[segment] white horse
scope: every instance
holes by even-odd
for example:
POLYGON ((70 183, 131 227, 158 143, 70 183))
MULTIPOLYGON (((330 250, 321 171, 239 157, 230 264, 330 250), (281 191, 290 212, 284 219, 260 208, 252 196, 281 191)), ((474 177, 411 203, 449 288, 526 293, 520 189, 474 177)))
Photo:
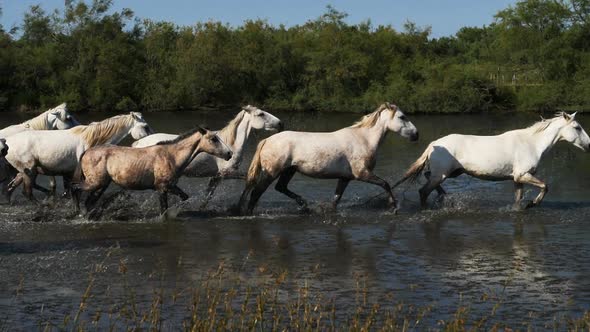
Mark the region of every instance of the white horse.
MULTIPOLYGON (((245 174, 240 174, 238 170, 243 158, 243 153, 248 139, 252 130, 282 131, 283 127, 283 123, 277 117, 254 106, 249 105, 244 107, 229 124, 217 132, 220 138, 230 146, 233 152, 233 156, 229 161, 210 154, 199 154, 193 160, 184 170, 183 175, 190 177, 211 177, 208 185, 206 198, 200 208, 205 208, 222 179, 243 179, 245 174)), ((155 145, 161 142, 175 139, 179 135, 160 133, 156 133, 141 139, 133 143, 133 147, 140 148, 155 145)))
POLYGON ((2 182, 8 179, 9 175, 8 171, 9 167, 7 167, 8 163, 5 158, 8 152, 8 145, 6 144, 6 140, 2 138, 0 138, 0 182, 2 182))
POLYGON ((436 189, 440 196, 446 193, 440 185, 448 178, 454 178, 464 173, 480 179, 496 181, 507 180, 513 180, 515 185, 515 207, 519 209, 523 196, 523 184, 529 184, 540 188, 540 192, 536 198, 525 207, 537 206, 541 202, 548 190, 547 184, 534 176, 541 158, 559 141, 566 141, 585 151, 590 151, 590 139, 585 131, 575 119, 575 114, 558 113, 554 118, 538 122, 527 128, 509 131, 497 136, 480 136, 452 134, 439 139, 430 144, 419 159, 414 162, 401 180, 396 183, 394 187, 409 179, 415 180, 425 170, 424 174, 428 181, 419 191, 422 206, 425 206, 430 193, 436 189))
POLYGON ((56 107, 48 110, 34 118, 19 124, 13 125, 0 130, 0 138, 5 138, 23 131, 36 130, 62 130, 74 127, 80 124, 68 111, 66 103, 63 103, 56 107))
POLYGON ((31 201, 35 201, 32 191, 33 187, 46 193, 49 191, 35 183, 37 174, 41 174, 54 176, 58 175, 64 177, 64 182, 68 190, 74 172, 78 164, 80 157, 84 151, 94 146, 106 144, 116 144, 130 134, 136 140, 151 134, 151 129, 140 113, 132 112, 127 115, 120 115, 86 126, 78 126, 67 130, 51 131, 33 131, 14 135, 7 138, 7 143, 10 148, 6 159, 19 173, 19 177, 14 179, 9 189, 9 194, 23 181, 25 194, 31 201))
MULTIPOLYGON (((65 130, 81 124, 68 112, 66 103, 62 103, 56 107, 48 110, 37 116, 20 124, 12 125, 1 130, 0 131, 0 138, 5 138, 23 131, 38 130, 65 130)), ((0 170, 4 175, 4 179, 9 178, 11 171, 10 167, 1 166, 6 167, 0 170)), ((53 193, 55 190, 55 179, 52 177, 50 184, 53 193)), ((7 183, 3 183, 3 192, 7 192, 7 183)))
POLYGON ((242 211, 248 195, 251 194, 246 213, 251 213, 260 197, 271 183, 279 177, 275 189, 293 199, 302 207, 308 205, 304 199, 287 188, 289 182, 297 171, 313 178, 338 179, 333 205, 335 209, 348 183, 352 180, 362 181, 380 186, 389 194, 390 201, 395 207, 395 198, 388 183, 373 173, 376 162, 376 151, 388 132, 392 131, 412 140, 418 140, 418 130, 395 105, 387 103, 382 105, 374 112, 365 116, 356 124, 333 132, 319 133, 286 131, 272 136, 260 142, 248 171, 246 187, 240 200, 239 207, 242 211))

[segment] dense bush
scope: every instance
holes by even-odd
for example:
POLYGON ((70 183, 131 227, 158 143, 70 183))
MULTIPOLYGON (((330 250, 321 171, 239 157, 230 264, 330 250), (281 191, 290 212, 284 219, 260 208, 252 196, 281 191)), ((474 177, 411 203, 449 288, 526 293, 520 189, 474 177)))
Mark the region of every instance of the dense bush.
POLYGON ((346 14, 329 7, 319 18, 291 27, 273 26, 262 20, 247 21, 237 28, 217 22, 204 22, 191 26, 178 26, 172 23, 137 19, 129 8, 116 13, 110 10, 112 0, 94 0, 90 3, 68 0, 63 14, 48 14, 39 6, 30 7, 17 31, 7 32, 0 26, 0 110, 45 108, 67 100, 73 110, 165 110, 253 103, 272 109, 339 111, 366 111, 385 100, 392 100, 408 111, 433 112, 473 112, 497 109, 541 110, 590 108, 590 0, 523 0, 497 14, 494 23, 486 27, 461 29, 454 37, 430 38, 430 30, 408 22, 401 33, 390 26, 373 26, 369 21, 354 25, 345 23, 346 14))

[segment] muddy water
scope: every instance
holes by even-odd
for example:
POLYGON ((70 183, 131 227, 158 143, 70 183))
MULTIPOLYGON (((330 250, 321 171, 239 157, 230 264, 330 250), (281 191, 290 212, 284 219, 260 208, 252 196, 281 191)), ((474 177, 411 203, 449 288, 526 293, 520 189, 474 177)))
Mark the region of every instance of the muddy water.
MULTIPOLYGON (((98 308, 125 299, 119 268, 121 261, 128 267, 127 276, 138 302, 148 305, 155 286, 169 290, 186 288, 223 262, 254 278, 264 268, 287 271, 294 284, 306 281, 313 290, 334 301, 339 312, 354 311, 357 285, 360 276, 366 285, 368 298, 385 306, 399 302, 433 307, 429 322, 451 318, 458 306, 467 305, 474 316, 489 314, 499 302, 494 319, 516 325, 523 321, 542 326, 562 316, 578 316, 590 308, 590 171, 590 156, 562 142, 542 162, 539 177, 547 181, 551 190, 540 208, 514 213, 510 208, 513 195, 512 183, 484 182, 462 176, 444 183, 449 194, 443 203, 427 211, 418 210, 416 188, 408 184, 395 190, 403 207, 398 215, 389 214, 382 199, 367 200, 380 192, 379 187, 358 183, 350 184, 337 213, 324 213, 324 207, 334 193, 335 181, 310 179, 297 175, 292 182, 292 190, 313 201, 311 214, 300 214, 294 202, 270 189, 263 197, 253 218, 228 217, 225 210, 238 200, 244 183, 234 180, 224 182, 206 211, 198 211, 206 184, 205 179, 182 179, 180 186, 193 196, 187 203, 178 205, 178 215, 175 220, 163 222, 157 217, 157 197, 149 191, 119 195, 96 222, 71 216, 69 201, 47 202, 41 207, 31 206, 18 194, 16 206, 0 205, 0 325, 23 329, 36 328, 43 322, 59 323, 66 315, 75 313, 88 283, 88 273, 100 265, 100 275, 95 282, 93 301, 98 308)), ((493 134, 528 125, 537 119, 536 115, 487 114, 456 116, 410 116, 420 131, 420 142, 411 143, 391 133, 380 150, 376 173, 393 182, 433 139, 451 133, 493 134)), ((229 119, 227 115, 211 113, 145 113, 148 122, 159 132, 181 132, 199 123, 216 129, 229 119)), ((289 129, 316 131, 333 130, 352 123, 357 116, 344 114, 298 114, 278 113, 289 129)), ((185 312, 170 309, 164 316, 172 327, 185 317, 185 312)), ((2 126, 19 121, 20 114, 5 114, 0 122, 2 126)), ((590 116, 580 116, 581 125, 590 130, 590 116)), ((85 123, 107 115, 79 116, 85 123)), ((537 192, 528 188, 526 197, 531 200, 537 192)))

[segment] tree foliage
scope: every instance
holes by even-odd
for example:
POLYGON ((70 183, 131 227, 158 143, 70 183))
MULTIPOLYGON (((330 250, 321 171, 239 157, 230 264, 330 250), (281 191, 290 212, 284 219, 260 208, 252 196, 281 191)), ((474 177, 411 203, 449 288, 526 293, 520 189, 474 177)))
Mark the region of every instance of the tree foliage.
POLYGON ((370 21, 353 24, 346 23, 347 14, 330 7, 318 18, 293 27, 274 26, 263 20, 249 20, 236 27, 212 21, 186 26, 140 19, 129 8, 114 13, 111 0, 66 1, 65 11, 48 13, 39 6, 32 6, 25 15, 17 32, 7 32, 0 25, 0 110, 45 108, 67 100, 73 110, 164 110, 253 103, 272 109, 342 111, 366 111, 385 100, 394 101, 408 111, 435 112, 468 112, 513 108, 531 110, 563 108, 590 108, 590 0, 523 0, 497 13, 491 26, 461 28, 453 37, 432 38, 429 30, 407 21, 402 32, 388 26, 373 26, 370 21))

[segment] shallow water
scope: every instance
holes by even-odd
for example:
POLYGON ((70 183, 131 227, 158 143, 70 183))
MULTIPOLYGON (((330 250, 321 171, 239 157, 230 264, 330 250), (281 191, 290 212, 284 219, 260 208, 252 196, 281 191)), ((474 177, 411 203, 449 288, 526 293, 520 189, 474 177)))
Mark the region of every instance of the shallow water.
MULTIPOLYGON (((192 195, 189 201, 178 205, 177 219, 164 222, 157 217, 157 197, 151 192, 126 193, 116 198, 97 222, 73 216, 68 201, 47 202, 42 207, 32 207, 18 194, 16 206, 0 206, 0 325, 23 329, 34 328, 47 321, 57 322, 76 311, 88 283, 88 273, 101 264, 100 276, 96 281, 94 301, 98 307, 124 299, 119 271, 121 260, 128 268, 129 283, 134 287, 139 303, 148 303, 155 286, 169 290, 186 288, 223 262, 253 279, 266 267, 275 271, 286 270, 294 283, 307 282, 312 289, 335 301, 338 310, 354 310, 357 281, 363 277, 369 298, 385 306, 401 301, 419 306, 433 306, 430 323, 451 317, 459 305, 468 305, 475 316, 489 314, 496 302, 502 302, 494 318, 514 326, 523 321, 540 326, 562 316, 578 316, 590 308, 590 248, 588 220, 590 213, 590 156, 562 142, 544 159, 538 174, 551 188, 541 207, 522 212, 512 212, 513 186, 506 182, 484 182, 464 176, 446 182, 444 186, 449 193, 443 202, 426 211, 418 209, 416 187, 405 184, 395 191, 402 204, 398 215, 389 213, 382 197, 366 201, 380 193, 380 188, 362 183, 351 183, 337 213, 323 212, 335 189, 336 181, 310 179, 297 175, 291 183, 292 190, 312 201, 312 214, 301 214, 294 202, 271 189, 263 196, 254 217, 231 217, 225 211, 238 200, 244 182, 233 180, 223 182, 206 212, 198 210, 207 179, 183 179, 179 185, 192 195), (483 301, 490 296, 496 301, 483 301)), ((420 142, 411 143, 394 134, 389 135, 380 150, 376 173, 394 182, 432 139, 451 133, 493 134, 528 125, 539 118, 532 114, 484 114, 480 115, 415 115, 410 117, 420 131, 420 142)), ((157 132, 181 132, 199 123, 217 129, 229 120, 229 114, 183 112, 179 113, 148 113, 144 115, 157 132)), ((313 131, 333 130, 351 124, 358 116, 347 114, 299 114, 277 113, 290 129, 313 131)), ((173 326, 185 317, 171 309, 164 317, 173 326)), ((6 114, 0 122, 2 126, 18 121, 22 114, 6 114)), ((104 118, 106 114, 79 116, 83 122, 104 118)), ((579 121, 590 130, 590 117, 581 115, 579 121)), ((531 200, 537 191, 527 187, 526 198, 531 200)), ((266 136, 258 133, 255 140, 266 136)))

